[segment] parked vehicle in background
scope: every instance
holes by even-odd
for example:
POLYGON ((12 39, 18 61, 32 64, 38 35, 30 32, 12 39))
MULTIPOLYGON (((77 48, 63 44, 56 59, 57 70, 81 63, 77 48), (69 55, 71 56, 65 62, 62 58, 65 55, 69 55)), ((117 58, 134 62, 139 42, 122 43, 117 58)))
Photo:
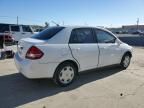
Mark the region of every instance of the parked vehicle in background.
POLYGON ((143 36, 144 36, 144 32, 142 32, 138 35, 143 36))
POLYGON ((10 29, 8 24, 0 24, 0 41, 1 45, 0 43, 1 48, 3 48, 3 43, 6 42, 6 43, 9 42, 9 43, 14 41, 14 39, 13 39, 11 34, 10 33, 10 29))
POLYGON ((140 34, 140 36, 144 36, 144 32, 143 34, 140 34))
POLYGON ((18 41, 23 38, 31 37, 34 33, 32 29, 29 25, 10 25, 10 31, 12 35, 12 36, 16 42, 17 41, 18 41))
POLYGON ((132 55, 132 47, 120 41, 114 34, 107 30, 102 28, 86 27, 51 27, 30 38, 26 38, 19 41, 18 46, 18 51, 15 55, 15 63, 17 68, 25 77, 30 78, 53 78, 54 81, 61 86, 66 86, 72 83, 76 77, 78 73, 86 70, 103 67, 106 66, 115 64, 119 64, 123 69, 125 69, 129 66, 132 55))
POLYGON ((0 24, 0 37, 4 39, 3 37, 5 34, 6 32, 8 36, 6 37, 9 37, 10 40, 10 38, 16 40, 14 41, 18 41, 23 38, 31 37, 34 33, 32 28, 30 27, 32 26, 27 25, 23 25, 9 24, 0 24))
POLYGON ((113 32, 116 34, 128 34, 128 31, 115 31, 117 32, 113 32))
POLYGON ((135 30, 132 34, 140 35, 144 34, 142 31, 138 30, 136 32, 135 30))
POLYGON ((117 31, 114 33, 119 34, 123 33, 121 32, 123 31, 117 31))
POLYGON ((41 29, 36 29, 35 32, 37 32, 37 33, 42 31, 47 28, 39 28, 41 29))

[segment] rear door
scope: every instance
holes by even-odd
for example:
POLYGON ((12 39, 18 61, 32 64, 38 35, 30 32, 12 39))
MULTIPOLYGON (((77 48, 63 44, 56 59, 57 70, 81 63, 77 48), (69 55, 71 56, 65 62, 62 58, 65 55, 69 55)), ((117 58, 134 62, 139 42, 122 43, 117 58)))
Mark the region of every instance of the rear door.
POLYGON ((119 63, 121 58, 120 59, 121 55, 121 49, 118 47, 120 47, 116 41, 116 37, 114 36, 110 33, 104 30, 98 29, 94 29, 97 39, 99 48, 100 50, 99 63, 99 67, 110 65, 111 65, 119 63))
POLYGON ((21 39, 21 29, 19 25, 10 25, 10 29, 12 36, 14 39, 14 40, 19 41, 17 40, 21 39))
POLYGON ((78 29, 73 29, 71 35, 70 39, 69 44, 70 47, 74 58, 78 61, 80 65, 80 69, 81 71, 84 70, 95 68, 97 67, 98 63, 98 59, 99 51, 98 46, 96 42, 96 40, 94 36, 91 28, 76 28, 78 29))
POLYGON ((29 27, 31 26, 26 25, 22 25, 22 33, 21 33, 23 38, 27 38, 32 36, 33 34, 33 32, 31 28, 29 27))

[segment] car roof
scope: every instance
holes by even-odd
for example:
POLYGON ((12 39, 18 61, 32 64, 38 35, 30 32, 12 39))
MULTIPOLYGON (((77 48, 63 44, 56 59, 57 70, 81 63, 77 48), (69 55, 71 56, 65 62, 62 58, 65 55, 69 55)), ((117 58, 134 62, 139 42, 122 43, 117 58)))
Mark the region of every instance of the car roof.
POLYGON ((107 29, 103 27, 99 27, 98 25, 98 27, 88 26, 58 26, 60 27, 64 27, 68 29, 72 29, 70 30, 74 29, 81 28, 94 28, 106 31, 112 33, 112 32, 107 29))
POLYGON ((87 26, 57 26, 59 27, 63 27, 71 29, 82 28, 94 28, 103 30, 108 31, 110 30, 107 30, 107 29, 103 27, 99 27, 87 26))
POLYGON ((86 26, 70 26, 66 25, 68 26, 63 26, 61 27, 72 28, 101 28, 103 27, 98 27, 86 26))

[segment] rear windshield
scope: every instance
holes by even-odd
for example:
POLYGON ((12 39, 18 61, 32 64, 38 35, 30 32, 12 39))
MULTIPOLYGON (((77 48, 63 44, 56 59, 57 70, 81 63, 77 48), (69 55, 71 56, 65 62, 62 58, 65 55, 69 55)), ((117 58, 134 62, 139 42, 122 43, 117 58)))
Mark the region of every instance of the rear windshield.
POLYGON ((63 27, 51 27, 47 29, 46 29, 38 34, 33 36, 32 38, 38 39, 41 40, 47 40, 51 38, 63 29, 65 28, 63 27))

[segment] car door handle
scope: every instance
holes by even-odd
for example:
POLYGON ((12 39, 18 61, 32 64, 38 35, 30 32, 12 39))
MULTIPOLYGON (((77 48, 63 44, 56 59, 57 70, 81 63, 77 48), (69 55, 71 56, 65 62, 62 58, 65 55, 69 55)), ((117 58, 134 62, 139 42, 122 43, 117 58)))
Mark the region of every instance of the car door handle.
POLYGON ((101 47, 103 48, 99 48, 102 49, 106 49, 106 47, 101 47))
POLYGON ((72 50, 80 50, 80 48, 72 48, 72 50))
POLYGON ((79 48, 72 48, 73 51, 79 51, 81 49, 79 48))
POLYGON ((21 33, 24 34, 26 33, 21 33))

